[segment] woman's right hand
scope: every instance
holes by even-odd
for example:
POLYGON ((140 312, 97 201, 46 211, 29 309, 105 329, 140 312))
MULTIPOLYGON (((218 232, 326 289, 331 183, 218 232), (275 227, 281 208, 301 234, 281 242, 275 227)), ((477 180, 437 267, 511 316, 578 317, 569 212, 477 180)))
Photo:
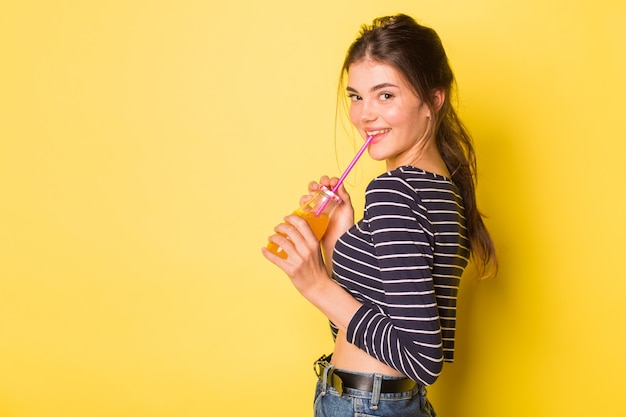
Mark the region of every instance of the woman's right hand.
MULTIPOLYGON (((347 192, 342 183, 335 193, 341 198, 342 203, 336 207, 333 213, 329 224, 321 242, 326 260, 331 255, 337 240, 342 235, 354 224, 354 210, 351 201, 350 196, 347 192)), ((330 189, 334 188, 338 182, 338 178, 334 177, 322 176, 319 182, 313 181, 309 183, 308 189, 310 193, 315 193, 319 188, 321 184, 330 189)), ((303 202, 311 196, 303 196, 301 202, 303 202)), ((327 265, 330 266, 330 262, 327 261, 327 265)))

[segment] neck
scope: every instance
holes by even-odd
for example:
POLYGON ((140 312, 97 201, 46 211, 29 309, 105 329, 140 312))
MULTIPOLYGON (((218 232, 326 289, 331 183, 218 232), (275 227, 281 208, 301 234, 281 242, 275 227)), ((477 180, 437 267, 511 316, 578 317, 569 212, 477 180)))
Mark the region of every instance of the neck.
POLYGON ((409 157, 395 159, 386 161, 386 165, 388 172, 401 166, 407 165, 422 169, 429 172, 450 178, 450 174, 444 161, 433 140, 430 140, 416 152, 416 154, 409 157))

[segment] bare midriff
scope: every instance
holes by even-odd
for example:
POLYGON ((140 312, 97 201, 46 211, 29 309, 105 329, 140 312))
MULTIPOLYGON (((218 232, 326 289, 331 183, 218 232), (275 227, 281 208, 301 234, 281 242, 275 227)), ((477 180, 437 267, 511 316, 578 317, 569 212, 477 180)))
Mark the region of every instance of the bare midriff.
POLYGON ((350 371, 366 373, 377 373, 390 376, 404 376, 400 372, 379 361, 354 345, 348 342, 343 332, 339 331, 336 338, 334 351, 331 362, 336 368, 350 371))

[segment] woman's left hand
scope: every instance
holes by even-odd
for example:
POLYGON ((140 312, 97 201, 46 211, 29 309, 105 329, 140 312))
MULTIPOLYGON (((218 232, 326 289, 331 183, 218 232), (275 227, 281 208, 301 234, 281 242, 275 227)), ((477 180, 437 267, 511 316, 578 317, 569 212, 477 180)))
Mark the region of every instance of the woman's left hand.
POLYGON ((325 280, 330 280, 322 256, 318 240, 305 220, 295 214, 285 217, 285 221, 274 228, 275 233, 268 240, 280 246, 286 255, 286 260, 272 253, 266 248, 261 249, 266 258, 284 271, 291 279, 296 288, 304 295, 314 288, 317 284, 325 280))

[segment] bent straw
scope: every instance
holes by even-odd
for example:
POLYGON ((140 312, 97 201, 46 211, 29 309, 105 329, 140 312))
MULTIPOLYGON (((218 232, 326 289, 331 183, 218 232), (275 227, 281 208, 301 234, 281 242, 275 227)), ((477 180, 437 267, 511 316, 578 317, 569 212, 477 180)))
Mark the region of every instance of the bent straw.
MULTIPOLYGON (((362 146, 346 169, 338 180, 337 184, 333 187, 332 192, 335 193, 338 189, 347 176, 363 153, 370 143, 374 136, 368 136, 368 137, 362 146)), ((318 209, 315 214, 317 217, 324 210, 328 203, 328 199, 325 199, 318 209)))

